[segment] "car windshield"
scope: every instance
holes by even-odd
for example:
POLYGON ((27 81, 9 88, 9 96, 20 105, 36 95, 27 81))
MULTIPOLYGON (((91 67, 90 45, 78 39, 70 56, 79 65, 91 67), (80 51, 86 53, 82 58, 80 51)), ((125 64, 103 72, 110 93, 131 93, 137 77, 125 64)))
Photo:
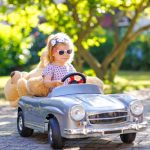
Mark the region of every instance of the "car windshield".
POLYGON ((101 89, 96 85, 90 84, 71 84, 67 85, 54 88, 51 94, 50 93, 50 97, 61 96, 67 95, 80 94, 101 94, 103 93, 101 89))

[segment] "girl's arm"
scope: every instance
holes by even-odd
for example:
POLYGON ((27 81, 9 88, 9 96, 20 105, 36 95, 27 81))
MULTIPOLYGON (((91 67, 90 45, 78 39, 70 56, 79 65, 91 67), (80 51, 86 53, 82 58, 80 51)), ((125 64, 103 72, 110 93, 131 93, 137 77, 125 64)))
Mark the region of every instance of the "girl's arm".
POLYGON ((52 76, 46 75, 44 76, 43 77, 43 81, 45 86, 49 88, 52 88, 63 85, 63 82, 59 81, 53 81, 52 82, 51 77, 52 76))

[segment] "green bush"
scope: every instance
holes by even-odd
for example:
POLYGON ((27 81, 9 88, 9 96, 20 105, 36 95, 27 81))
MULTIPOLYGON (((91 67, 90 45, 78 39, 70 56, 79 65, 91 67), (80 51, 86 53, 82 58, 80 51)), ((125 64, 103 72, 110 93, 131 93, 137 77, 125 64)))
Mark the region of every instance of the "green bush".
POLYGON ((0 72, 0 76, 4 75, 8 75, 12 70, 19 69, 25 65, 27 61, 30 56, 30 54, 28 50, 26 48, 27 43, 29 42, 28 40, 24 40, 23 37, 22 33, 16 28, 11 26, 7 25, 0 24, 0 57, 1 55, 0 63, 0 67, 1 71, 0 72))
POLYGON ((31 34, 33 38, 32 43, 32 45, 29 49, 31 56, 28 61, 27 64, 27 65, 36 64, 40 61, 39 53, 43 47, 44 48, 46 45, 46 40, 48 36, 49 35, 44 34, 44 33, 39 31, 38 28, 34 28, 30 34, 30 36, 31 34))
POLYGON ((107 55, 112 51, 113 45, 113 37, 111 32, 106 32, 106 36, 105 34, 107 40, 106 41, 105 43, 101 43, 99 47, 94 47, 90 48, 90 51, 94 57, 96 57, 99 62, 102 62, 107 55))
MULTIPOLYGON (((135 41, 130 44, 127 49, 126 54, 120 69, 123 70, 149 70, 150 62, 150 43, 149 45, 150 37, 148 32, 147 34, 143 34, 135 41)), ((106 36, 107 40, 104 44, 103 42, 99 47, 94 47, 90 48, 90 51, 94 57, 96 57, 99 62, 102 62, 106 56, 110 53, 113 47, 113 37, 111 33, 110 32, 106 32, 106 36)))
POLYGON ((121 69, 126 70, 149 70, 150 62, 150 47, 149 43, 150 37, 149 38, 146 34, 145 36, 146 40, 142 41, 143 40, 139 39, 131 44, 129 46, 127 51, 126 52, 126 56, 122 64, 121 69))

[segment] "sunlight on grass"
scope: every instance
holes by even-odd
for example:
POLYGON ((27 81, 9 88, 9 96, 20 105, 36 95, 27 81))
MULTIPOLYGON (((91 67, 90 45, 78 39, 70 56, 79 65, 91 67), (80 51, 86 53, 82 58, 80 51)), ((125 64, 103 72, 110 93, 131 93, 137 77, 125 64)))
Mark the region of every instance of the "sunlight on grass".
POLYGON ((129 72, 125 71, 127 72, 122 72, 120 71, 116 77, 115 79, 115 83, 121 82, 123 84, 127 84, 125 85, 131 86, 131 85, 136 87, 139 88, 150 87, 150 72, 129 72))
MULTIPOLYGON (((127 91, 136 90, 147 88, 150 88, 150 72, 146 72, 142 71, 141 72, 137 71, 119 71, 115 78, 114 83, 110 83, 107 81, 103 81, 105 85, 104 84, 104 89, 105 93, 119 93, 127 91)), ((95 72, 91 69, 87 69, 89 70, 85 70, 84 73, 89 76, 95 76, 95 72)))
POLYGON ((6 83, 10 77, 8 76, 0 76, 0 88, 3 88, 6 83))
POLYGON ((88 76, 96 76, 96 75, 93 69, 87 69, 89 70, 85 70, 84 73, 88 76))
POLYGON ((110 84, 105 87, 107 87, 106 89, 106 93, 115 93, 129 91, 133 90, 137 90, 146 88, 150 88, 150 72, 145 72, 129 71, 121 71, 117 74, 119 75, 116 75, 115 80, 113 84, 110 84))
POLYGON ((143 81, 148 80, 150 80, 150 72, 138 71, 119 71, 118 74, 118 76, 120 76, 127 79, 128 80, 135 80, 133 81, 140 80, 145 80, 143 81))

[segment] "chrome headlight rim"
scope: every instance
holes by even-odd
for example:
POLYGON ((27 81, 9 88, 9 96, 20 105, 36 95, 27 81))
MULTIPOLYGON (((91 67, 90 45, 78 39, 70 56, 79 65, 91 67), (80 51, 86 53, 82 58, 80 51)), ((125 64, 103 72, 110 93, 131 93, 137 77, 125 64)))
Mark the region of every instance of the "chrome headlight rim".
POLYGON ((72 106, 70 110, 70 114, 71 118, 75 121, 81 121, 85 116, 85 112, 84 108, 80 105, 75 105, 73 106, 72 106))
POLYGON ((141 101, 140 100, 136 100, 130 103, 130 109, 131 113, 135 116, 139 116, 143 114, 144 108, 144 107, 141 101))

